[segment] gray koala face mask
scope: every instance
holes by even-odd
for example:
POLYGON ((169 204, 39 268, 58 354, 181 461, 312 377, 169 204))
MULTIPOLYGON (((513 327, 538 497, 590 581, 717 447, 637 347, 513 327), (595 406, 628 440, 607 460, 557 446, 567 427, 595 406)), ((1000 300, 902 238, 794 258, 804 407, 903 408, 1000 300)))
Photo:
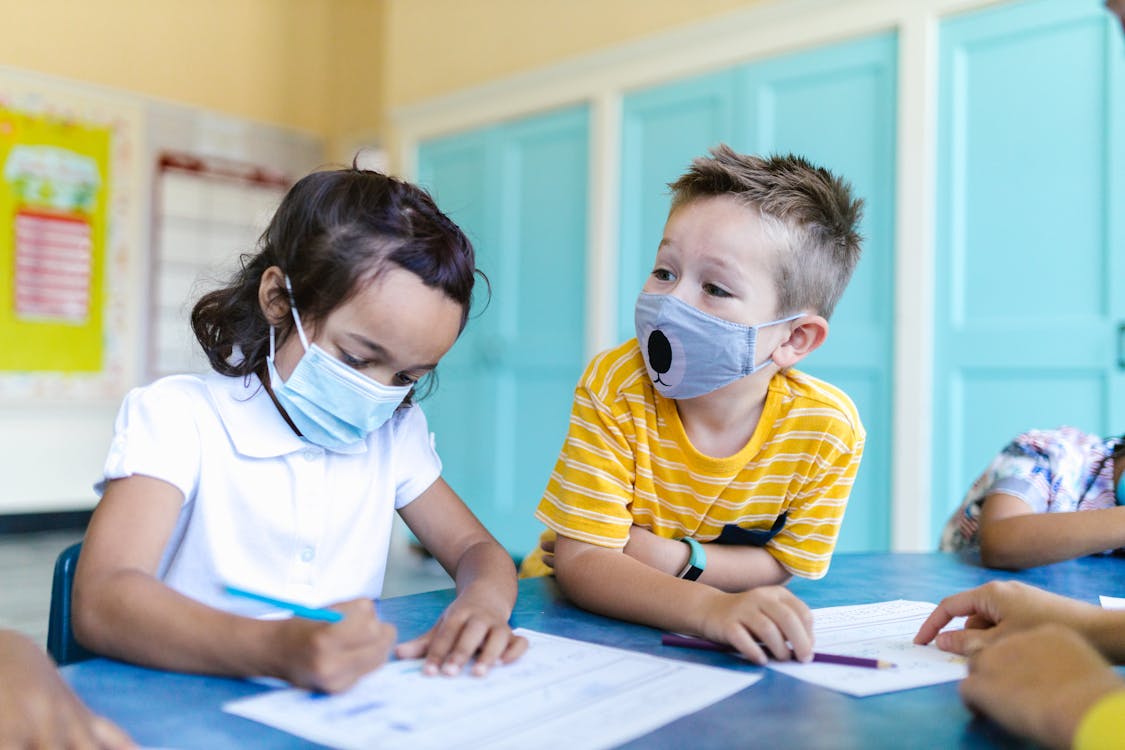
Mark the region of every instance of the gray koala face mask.
POLYGON ((757 364, 756 343, 759 329, 797 319, 800 314, 752 326, 744 326, 702 312, 673 296, 642 293, 638 297, 635 309, 636 334, 649 376, 659 392, 668 398, 685 399, 705 395, 761 369, 771 362, 770 357, 757 364))

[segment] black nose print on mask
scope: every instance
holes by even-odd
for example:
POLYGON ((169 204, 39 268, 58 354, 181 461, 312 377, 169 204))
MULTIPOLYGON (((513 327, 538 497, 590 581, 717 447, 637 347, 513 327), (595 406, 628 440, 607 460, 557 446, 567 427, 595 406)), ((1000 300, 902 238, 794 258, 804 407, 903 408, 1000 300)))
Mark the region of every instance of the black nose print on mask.
POLYGON ((650 333, 647 342, 649 365, 659 374, 666 374, 671 367, 673 355, 671 344, 663 332, 655 330, 650 333))

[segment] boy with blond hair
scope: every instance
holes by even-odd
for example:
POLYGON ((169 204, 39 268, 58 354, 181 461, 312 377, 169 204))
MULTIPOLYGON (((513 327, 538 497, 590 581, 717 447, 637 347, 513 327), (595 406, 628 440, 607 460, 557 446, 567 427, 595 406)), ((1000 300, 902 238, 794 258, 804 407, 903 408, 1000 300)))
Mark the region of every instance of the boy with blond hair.
POLYGON ((811 613, 783 584, 793 575, 814 579, 825 575, 862 453, 866 434, 852 401, 839 389, 792 368, 826 340, 829 318, 860 256, 859 223, 862 205, 846 182, 796 156, 763 158, 739 154, 724 145, 698 160, 671 186, 671 207, 653 269, 636 303, 636 338, 594 358, 577 386, 567 438, 535 516, 550 528, 523 565, 524 576, 554 572, 564 593, 579 606, 599 613, 660 628, 696 634, 733 647, 759 664, 767 659, 759 642, 776 658, 812 658, 811 613))

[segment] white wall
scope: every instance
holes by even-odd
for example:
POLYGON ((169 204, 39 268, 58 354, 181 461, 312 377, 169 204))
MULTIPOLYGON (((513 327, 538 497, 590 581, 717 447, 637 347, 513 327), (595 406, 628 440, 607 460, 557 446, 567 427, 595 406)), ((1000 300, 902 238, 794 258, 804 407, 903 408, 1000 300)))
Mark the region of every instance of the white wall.
MULTIPOLYGON (((141 382, 147 332, 144 313, 148 299, 148 258, 152 186, 157 154, 163 150, 176 150, 268 165, 296 178, 322 164, 324 151, 323 141, 311 135, 118 92, 98 90, 99 97, 120 100, 122 107, 141 109, 141 147, 138 151, 139 175, 129 189, 135 192, 137 225, 125 229, 136 237, 124 276, 131 318, 121 332, 129 361, 128 382, 119 384, 121 393, 141 382)), ((82 399, 78 400, 10 399, 0 401, 0 513, 41 512, 92 508, 96 500, 91 486, 100 476, 120 400, 82 399)), ((79 90, 90 87, 52 80, 49 85, 79 90)), ((31 85, 45 78, 30 76, 31 85)))

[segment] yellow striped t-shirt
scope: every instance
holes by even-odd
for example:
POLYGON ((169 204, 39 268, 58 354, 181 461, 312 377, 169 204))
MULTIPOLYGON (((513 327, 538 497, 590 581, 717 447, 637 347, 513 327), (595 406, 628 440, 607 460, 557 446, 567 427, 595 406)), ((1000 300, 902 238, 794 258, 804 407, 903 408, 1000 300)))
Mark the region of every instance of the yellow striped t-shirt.
MULTIPOLYGON (((690 444, 674 402, 655 391, 646 372, 636 339, 596 356, 577 385, 567 437, 535 516, 553 532, 602 547, 621 548, 626 544, 633 523, 666 538, 692 537, 704 543, 716 540, 724 530, 739 544, 739 529, 768 533, 783 512, 787 514, 783 527, 764 546, 790 573, 807 578, 821 578, 827 571, 853 481, 862 456, 865 432, 853 403, 840 389, 791 368, 772 377, 760 420, 748 443, 737 454, 720 459, 702 454, 690 444)), ((524 562, 524 576, 549 572, 536 551, 524 562)))

